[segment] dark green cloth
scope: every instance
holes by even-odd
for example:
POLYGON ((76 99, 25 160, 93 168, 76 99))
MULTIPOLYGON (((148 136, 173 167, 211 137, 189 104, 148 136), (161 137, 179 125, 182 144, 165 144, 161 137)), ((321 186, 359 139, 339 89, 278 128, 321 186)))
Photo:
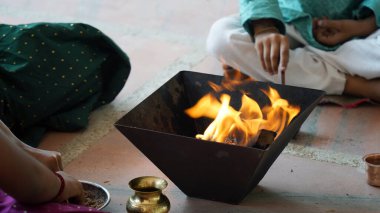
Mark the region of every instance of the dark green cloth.
POLYGON ((87 126, 90 112, 96 108, 112 101, 124 86, 131 68, 128 56, 108 37, 97 29, 85 24, 53 23, 35 23, 22 25, 0 25, 0 118, 22 141, 36 147, 46 130, 63 131, 73 131, 82 129, 87 126))

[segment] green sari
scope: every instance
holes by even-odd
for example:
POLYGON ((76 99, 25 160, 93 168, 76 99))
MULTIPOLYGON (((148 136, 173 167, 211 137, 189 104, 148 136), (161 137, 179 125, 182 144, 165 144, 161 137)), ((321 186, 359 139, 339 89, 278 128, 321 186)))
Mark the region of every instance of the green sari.
POLYGON ((112 101, 123 87, 129 75, 131 67, 128 56, 109 38, 97 29, 84 24, 44 23, 35 23, 23 25, 0 25, 0 119, 22 140, 32 146, 37 146, 46 130, 63 131, 72 131, 79 130, 87 126, 90 112, 96 108, 112 101))

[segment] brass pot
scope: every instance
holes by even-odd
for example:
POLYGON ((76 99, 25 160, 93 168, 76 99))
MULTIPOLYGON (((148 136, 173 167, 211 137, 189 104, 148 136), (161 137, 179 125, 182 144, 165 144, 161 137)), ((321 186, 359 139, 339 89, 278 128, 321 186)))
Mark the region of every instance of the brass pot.
POLYGON ((380 185, 380 153, 372 153, 374 154, 369 154, 363 157, 363 161, 364 160, 366 164, 367 178, 367 183, 370 185, 379 187, 380 185))
POLYGON ((162 190, 166 188, 168 183, 164 179, 152 176, 142 176, 144 177, 139 177, 132 180, 129 183, 130 188, 136 192, 127 200, 127 212, 134 213, 164 213, 169 212, 170 208, 170 203, 168 198, 163 194, 162 195, 162 190))

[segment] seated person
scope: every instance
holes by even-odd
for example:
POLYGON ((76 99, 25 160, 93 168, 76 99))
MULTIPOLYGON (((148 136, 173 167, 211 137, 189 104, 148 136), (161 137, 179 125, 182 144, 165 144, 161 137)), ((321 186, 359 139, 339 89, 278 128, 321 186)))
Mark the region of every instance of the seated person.
POLYGON ((80 200, 83 195, 83 189, 81 183, 68 174, 62 171, 62 165, 59 153, 42 150, 31 147, 22 142, 6 127, 4 123, 0 121, 0 169, 1 173, 0 178, 0 212, 86 212, 90 211, 94 212, 98 212, 97 210, 83 206, 65 203, 61 203, 71 198, 76 198, 80 200))
POLYGON ((0 118, 11 130, 14 134, 27 144, 36 147, 40 141, 43 134, 46 130, 63 131, 72 131, 81 129, 87 126, 90 112, 95 109, 112 101, 124 86, 131 69, 129 58, 111 39, 98 30, 88 25, 82 24, 50 23, 32 23, 34 24, 12 25, 0 24, 0 118))
POLYGON ((380 1, 374 0, 347 0, 331 1, 325 0, 321 1, 309 0, 240 0, 240 16, 235 15, 223 18, 215 23, 210 30, 207 42, 209 52, 226 64, 260 81, 267 81, 281 84, 282 75, 286 76, 286 84, 296 86, 324 90, 328 94, 333 94, 337 95, 344 94, 367 98, 380 102, 380 29, 380 1))

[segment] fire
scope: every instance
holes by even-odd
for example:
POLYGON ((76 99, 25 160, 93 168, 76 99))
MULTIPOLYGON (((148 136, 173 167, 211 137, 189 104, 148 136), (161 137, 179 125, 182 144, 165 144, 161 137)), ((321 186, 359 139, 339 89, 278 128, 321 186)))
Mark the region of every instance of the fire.
POLYGON ((207 117, 213 120, 203 134, 197 134, 195 138, 223 143, 228 143, 237 144, 243 146, 249 146, 254 145, 262 129, 276 132, 278 137, 284 129, 300 111, 300 107, 291 105, 287 100, 281 98, 278 92, 270 86, 268 90, 261 90, 269 99, 271 104, 261 109, 258 103, 243 92, 241 99, 241 106, 239 110, 235 110, 230 104, 231 97, 228 94, 220 92, 225 89, 230 90, 235 90, 237 86, 254 79, 245 79, 236 75, 232 77, 225 75, 226 77, 220 86, 212 83, 209 84, 215 92, 204 96, 193 106, 185 111, 190 117, 195 118, 207 117), (219 98, 214 93, 221 93, 219 98))

